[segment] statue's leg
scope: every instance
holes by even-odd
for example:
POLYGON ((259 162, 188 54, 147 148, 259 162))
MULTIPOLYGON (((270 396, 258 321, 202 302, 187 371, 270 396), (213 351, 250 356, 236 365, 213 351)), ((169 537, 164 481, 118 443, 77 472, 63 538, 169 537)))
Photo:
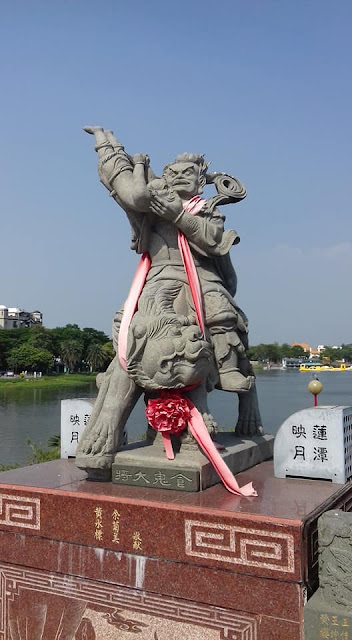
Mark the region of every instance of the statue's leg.
MULTIPOLYGON (((238 418, 235 431, 235 436, 244 436, 251 437, 261 435, 264 433, 260 413, 256 386, 254 381, 251 389, 245 393, 238 393, 239 402, 238 409, 238 418)), ((244 375, 249 376, 253 376, 253 381, 255 380, 252 366, 247 358, 241 358, 239 361, 240 367, 244 375)))
POLYGON ((205 383, 202 384, 191 390, 187 392, 187 395, 196 407, 201 414, 206 425, 208 431, 211 436, 215 436, 218 430, 218 426, 214 418, 210 412, 209 409, 207 400, 208 396, 205 383))
POLYGON ((76 455, 76 465, 80 468, 85 469, 92 478, 97 475, 93 470, 110 470, 115 455, 121 443, 125 425, 130 414, 142 392, 141 388, 136 385, 121 366, 116 355, 103 378, 90 420, 80 439, 76 455))
POLYGON ((204 293, 204 302, 206 326, 209 330, 219 377, 216 387, 223 390, 232 392, 249 391, 253 381, 251 376, 244 375, 239 366, 238 361, 245 348, 238 334, 238 323, 245 330, 245 325, 235 307, 221 290, 212 290, 204 293))
MULTIPOLYGON (((188 397, 201 414, 209 434, 214 438, 218 430, 218 426, 208 407, 206 385, 204 383, 186 393, 188 397)), ((180 437, 181 443, 182 446, 198 448, 198 444, 188 428, 180 437)))

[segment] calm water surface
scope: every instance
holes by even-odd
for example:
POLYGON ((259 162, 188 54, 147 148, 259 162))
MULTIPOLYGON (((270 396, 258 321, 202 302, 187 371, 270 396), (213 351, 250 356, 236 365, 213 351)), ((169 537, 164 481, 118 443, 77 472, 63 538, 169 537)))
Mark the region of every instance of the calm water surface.
MULTIPOLYGON (((60 403, 62 399, 78 397, 82 398, 96 396, 95 386, 93 382, 91 386, 56 389, 30 389, 6 390, 0 387, 0 464, 26 463, 30 452, 26 442, 27 438, 34 442, 45 446, 49 437, 60 433, 60 403)), ((285 419, 294 412, 313 405, 313 398, 307 390, 307 386, 313 374, 293 370, 287 371, 274 370, 257 372, 257 385, 263 424, 266 432, 274 434, 285 419)), ((323 385, 323 391, 319 397, 319 404, 336 404, 352 406, 352 371, 344 372, 319 372, 318 376, 323 385)), ((234 428, 237 417, 237 397, 233 394, 215 391, 209 395, 210 409, 221 427, 228 429, 234 428)), ((128 425, 128 432, 130 440, 136 440, 145 431, 144 403, 141 401, 132 413, 128 425)))

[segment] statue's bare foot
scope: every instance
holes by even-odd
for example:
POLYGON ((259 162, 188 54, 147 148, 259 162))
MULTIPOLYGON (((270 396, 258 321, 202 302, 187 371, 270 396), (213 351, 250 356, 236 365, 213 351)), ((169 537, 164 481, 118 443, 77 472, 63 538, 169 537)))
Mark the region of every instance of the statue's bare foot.
MULTIPOLYGON (((197 441, 192 434, 189 428, 185 431, 184 431, 180 438, 181 448, 190 449, 195 449, 199 447, 197 441)), ((218 430, 218 426, 212 415, 208 412, 202 412, 202 416, 209 435, 213 438, 216 434, 218 430)))
POLYGON ((187 429, 180 435, 181 451, 183 450, 181 449, 198 449, 198 444, 196 440, 188 429, 187 429))
POLYGON ((214 437, 218 431, 218 425, 215 420, 211 413, 205 412, 202 415, 205 424, 208 432, 211 437, 214 437))
MULTIPOLYGON (((114 455, 119 445, 120 435, 119 433, 117 433, 115 416, 105 415, 101 414, 98 419, 94 428, 84 440, 80 448, 80 454, 94 456, 114 455)), ((121 439, 122 439, 123 434, 121 434, 121 439)))

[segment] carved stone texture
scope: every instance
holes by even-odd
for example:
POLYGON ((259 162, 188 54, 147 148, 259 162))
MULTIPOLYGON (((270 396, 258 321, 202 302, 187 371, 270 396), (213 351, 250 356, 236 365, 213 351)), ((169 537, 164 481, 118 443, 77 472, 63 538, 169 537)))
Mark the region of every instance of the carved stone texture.
POLYGON ((239 394, 239 417, 236 429, 236 436, 254 436, 263 434, 253 374, 247 355, 248 343, 248 320, 233 298, 236 292, 237 279, 229 254, 231 247, 240 241, 236 231, 224 229, 224 217, 216 205, 240 202, 246 195, 246 190, 239 180, 223 173, 208 173, 208 165, 201 154, 183 154, 165 167, 158 179, 150 168, 148 156, 139 154, 132 158, 111 132, 99 127, 87 127, 85 131, 95 135, 99 179, 126 214, 132 228, 132 248, 143 255, 149 270, 139 292, 138 304, 127 329, 123 326, 120 340, 121 312, 114 319, 113 334, 115 349, 126 343, 126 367, 117 356, 101 379, 99 393, 90 419, 77 448, 77 466, 88 471, 89 479, 110 479, 113 459, 121 444, 126 421, 143 391, 147 398, 161 390, 183 389, 200 385, 195 389, 185 392, 200 412, 210 434, 215 435, 217 426, 207 407, 207 393, 215 387, 239 394), (199 197, 205 184, 214 184, 217 194, 207 200, 199 197), (189 273, 195 274, 199 285, 190 286, 189 273), (183 258, 186 252, 190 261, 186 270, 183 258))
POLYGON ((351 610, 352 606, 352 514, 343 512, 338 510, 329 511, 322 515, 318 522, 318 531, 320 562, 320 569, 319 573, 320 589, 322 598, 332 606, 342 607, 351 610))

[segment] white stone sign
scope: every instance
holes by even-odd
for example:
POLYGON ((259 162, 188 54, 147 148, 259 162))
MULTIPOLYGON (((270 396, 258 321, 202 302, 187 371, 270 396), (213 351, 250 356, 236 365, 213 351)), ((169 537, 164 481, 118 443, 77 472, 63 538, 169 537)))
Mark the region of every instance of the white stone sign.
POLYGON ((319 406, 313 408, 300 411, 290 416, 282 425, 276 435, 274 445, 274 475, 281 478, 290 477, 302 477, 316 479, 326 479, 336 483, 344 483, 352 477, 352 407, 340 406, 319 406))
POLYGON ((91 415, 94 399, 75 399, 61 400, 61 458, 75 457, 77 444, 86 425, 91 415))

